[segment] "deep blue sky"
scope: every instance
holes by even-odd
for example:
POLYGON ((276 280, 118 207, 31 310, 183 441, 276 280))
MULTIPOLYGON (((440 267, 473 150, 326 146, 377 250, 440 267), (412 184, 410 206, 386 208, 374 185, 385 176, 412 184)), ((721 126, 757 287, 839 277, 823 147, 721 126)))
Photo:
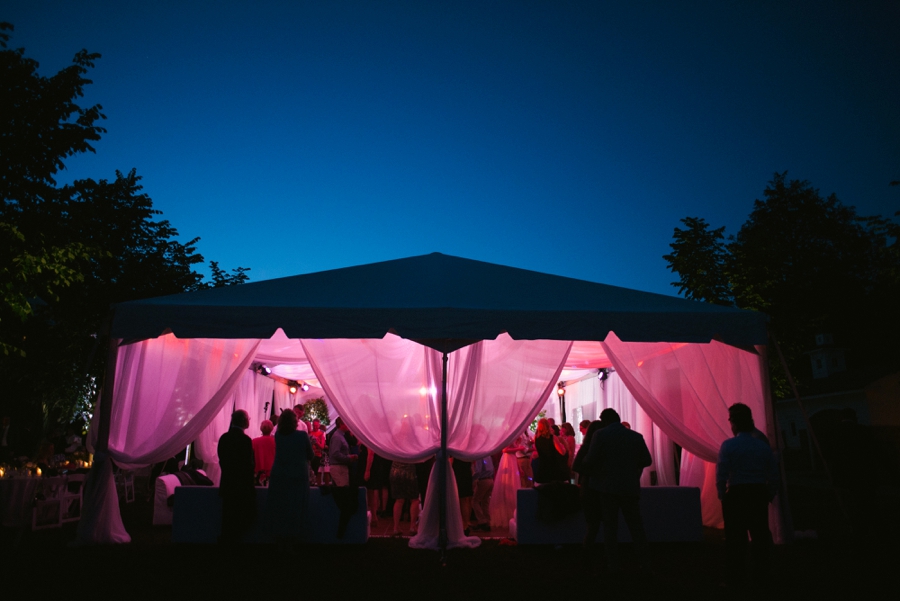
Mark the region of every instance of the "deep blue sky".
POLYGON ((67 65, 81 47, 101 54, 83 103, 102 103, 108 131, 93 154, 70 160, 60 182, 79 177, 108 178, 135 167, 149 196, 185 239, 200 236, 199 252, 227 269, 245 265, 257 280, 437 252, 667 294, 677 293, 663 259, 681 217, 698 216, 735 234, 776 170, 806 181, 866 214, 892 214, 900 208, 900 188, 887 185, 900 176, 900 5, 896 2, 505 2, 289 2, 163 1, 93 2, 10 0, 0 8, 0 19, 15 24, 11 47, 23 47, 48 76, 67 65))

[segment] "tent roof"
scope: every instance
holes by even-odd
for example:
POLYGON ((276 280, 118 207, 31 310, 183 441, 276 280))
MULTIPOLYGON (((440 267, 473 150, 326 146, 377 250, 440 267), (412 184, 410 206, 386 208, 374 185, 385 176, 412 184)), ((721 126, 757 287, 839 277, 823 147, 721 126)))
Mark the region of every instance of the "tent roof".
POLYGON ((153 338, 170 331, 180 338, 269 338, 281 327, 289 338, 380 338, 390 332, 409 339, 424 341, 448 339, 470 340, 493 339, 505 332, 515 339, 604 340, 611 330, 624 342, 708 342, 714 339, 741 347, 766 343, 766 318, 763 314, 434 253, 420 256, 270 280, 122 303, 116 306, 112 336, 125 339, 153 338))

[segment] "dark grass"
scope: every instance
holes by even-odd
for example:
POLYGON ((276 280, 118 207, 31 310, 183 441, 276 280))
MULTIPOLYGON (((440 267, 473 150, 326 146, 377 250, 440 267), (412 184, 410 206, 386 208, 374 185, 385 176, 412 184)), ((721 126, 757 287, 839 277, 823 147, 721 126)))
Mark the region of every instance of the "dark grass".
POLYGON ((775 547, 771 577, 742 594, 720 588, 724 565, 724 543, 720 531, 706 529, 704 543, 650 544, 654 567, 652 576, 639 573, 627 544, 623 546, 626 571, 614 576, 600 569, 602 553, 586 558, 579 546, 506 546, 497 539, 485 540, 478 549, 450 550, 443 563, 438 552, 409 549, 408 539, 374 538, 364 545, 296 547, 256 546, 181 545, 169 543, 170 528, 150 526, 151 505, 143 499, 123 507, 123 519, 134 540, 128 545, 73 547, 69 544, 75 537, 75 523, 59 529, 24 533, 18 541, 16 531, 2 531, 2 580, 44 597, 74 598, 84 594, 123 597, 205 598, 214 595, 230 599, 257 598, 259 594, 301 598, 309 593, 334 598, 444 599, 537 598, 669 599, 741 597, 807 599, 893 598, 896 593, 900 554, 894 536, 876 534, 867 541, 844 537, 801 541, 775 547))

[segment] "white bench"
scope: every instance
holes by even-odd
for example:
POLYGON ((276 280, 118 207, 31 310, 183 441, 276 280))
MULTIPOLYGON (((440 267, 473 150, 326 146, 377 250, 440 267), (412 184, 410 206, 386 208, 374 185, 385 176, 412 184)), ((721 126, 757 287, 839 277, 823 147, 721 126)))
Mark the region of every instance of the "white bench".
MULTIPOLYGON (((177 476, 173 474, 164 474, 157 477, 154 487, 154 495, 152 525, 172 525, 173 508, 168 504, 168 500, 174 493, 177 488, 182 486, 177 476)), ((206 477, 206 472, 202 470, 197 471, 206 477)))
MULTIPOLYGON (((221 533, 221 500, 218 487, 190 486, 176 487, 172 528, 172 541, 183 543, 216 543, 221 533)), ((361 544, 367 542, 369 535, 369 520, 366 503, 366 492, 364 488, 358 488, 358 509, 350 519, 343 538, 338 539, 336 535, 340 511, 331 495, 323 495, 320 488, 311 486, 309 500, 309 518, 307 524, 307 535, 304 542, 326 544, 361 544)), ((261 520, 264 515, 268 489, 263 487, 256 487, 257 517, 246 537, 245 542, 258 543, 274 542, 261 526, 261 520)))
MULTIPOLYGON (((691 487, 642 487, 640 495, 640 507, 646 534, 650 542, 702 541, 702 517, 700 505, 700 489, 691 487)), ((571 544, 582 543, 587 527, 583 512, 579 511, 551 524, 537 521, 538 493, 537 489, 520 489, 517 493, 517 508, 515 517, 510 522, 510 537, 516 539, 519 544, 571 544)), ((620 514, 618 524, 618 541, 625 542, 632 541, 623 517, 620 514)), ((596 541, 603 541, 602 526, 596 541)))

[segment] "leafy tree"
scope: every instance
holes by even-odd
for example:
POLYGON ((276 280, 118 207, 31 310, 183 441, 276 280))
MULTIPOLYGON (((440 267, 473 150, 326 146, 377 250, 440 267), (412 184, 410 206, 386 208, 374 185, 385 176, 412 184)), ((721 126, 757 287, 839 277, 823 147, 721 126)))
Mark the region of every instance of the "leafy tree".
POLYGON ((249 280, 249 276, 245 273, 250 270, 248 268, 240 267, 233 269, 231 274, 220 268, 218 262, 211 260, 209 264, 211 273, 212 284, 205 287, 220 287, 245 283, 249 280))
MULTIPOLYGON (((103 328, 111 303, 248 281, 245 267, 227 273, 214 262, 210 284, 194 269, 204 261, 196 249, 198 237, 182 244, 174 227, 152 206, 152 200, 141 191, 140 178, 134 169, 125 174, 117 171, 115 180, 82 179, 60 187, 54 178, 69 156, 90 151, 105 130, 98 125, 104 118, 100 104, 84 108, 77 103, 89 81, 85 76, 99 56, 83 50, 76 54, 72 64, 49 78, 38 74, 38 62, 25 57, 23 49, 7 50, 10 25, 0 24, 0 229, 2 244, 13 251, 0 256, 0 345, 0 383, 4 391, 0 412, 16 415, 17 422, 42 422, 45 430, 81 411, 90 413, 90 400, 104 373, 103 328)), ((35 437, 42 427, 32 426, 35 437)))
POLYGON ((669 245, 673 248, 673 253, 662 257, 669 262, 669 268, 681 276, 680 281, 672 284, 679 287, 679 292, 689 299, 724 305, 734 304, 725 271, 728 252, 724 243, 724 226, 711 230, 708 223, 702 218, 687 217, 682 220, 687 229, 674 228, 675 241, 669 245))
MULTIPOLYGON (((894 342, 900 330, 895 304, 900 296, 900 224, 882 217, 859 217, 853 207, 843 205, 834 195, 824 198, 807 181, 789 180, 784 173, 775 175, 738 233, 724 241, 724 227, 713 229, 701 218, 684 218, 685 229, 675 228, 672 253, 664 256, 670 269, 680 277, 673 285, 688 298, 767 312, 770 316, 770 328, 784 350, 791 370, 808 391, 812 385, 809 361, 804 352, 813 349, 816 333, 832 333, 837 346, 847 348, 850 371, 839 383, 859 385, 876 376, 900 368, 894 342)), ((787 392, 780 365, 771 363, 776 395, 785 396, 787 392)))
MULTIPOLYGON (((0 222, 0 245, 10 250, 9 260, 0 265, 0 292, 2 292, 2 309, 0 315, 13 315, 23 322, 33 313, 31 298, 43 295, 58 301, 58 295, 56 291, 77 281, 83 281, 83 276, 72 266, 78 258, 88 258, 81 244, 73 244, 65 248, 54 247, 40 250, 39 254, 32 254, 26 250, 25 237, 13 226, 0 222), (33 285, 36 280, 43 280, 43 285, 33 285)), ((0 337, 0 345, 3 355, 14 353, 24 357, 26 353, 20 348, 18 340, 4 340, 0 337)), ((5 329, 0 331, 6 333, 5 329)))

